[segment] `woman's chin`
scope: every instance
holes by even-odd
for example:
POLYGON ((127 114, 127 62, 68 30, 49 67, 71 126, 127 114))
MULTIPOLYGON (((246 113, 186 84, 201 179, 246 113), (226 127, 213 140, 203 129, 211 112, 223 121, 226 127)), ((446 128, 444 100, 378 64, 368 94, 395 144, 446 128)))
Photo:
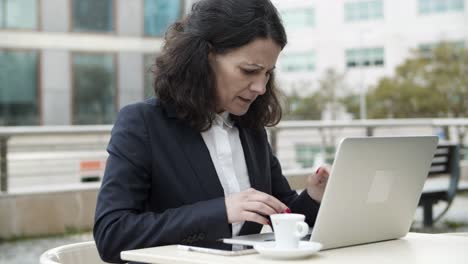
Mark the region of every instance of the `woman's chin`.
POLYGON ((245 115, 248 111, 249 108, 244 108, 240 109, 232 109, 232 111, 227 111, 231 114, 237 116, 241 116, 245 115))

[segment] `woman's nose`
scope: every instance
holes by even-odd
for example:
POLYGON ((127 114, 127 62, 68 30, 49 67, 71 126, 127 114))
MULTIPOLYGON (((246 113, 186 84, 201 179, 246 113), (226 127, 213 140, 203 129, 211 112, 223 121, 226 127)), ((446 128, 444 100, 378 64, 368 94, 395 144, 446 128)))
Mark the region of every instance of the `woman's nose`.
POLYGON ((250 88, 250 90, 258 94, 259 95, 263 95, 266 91, 266 85, 268 81, 268 78, 257 78, 251 83, 250 88))

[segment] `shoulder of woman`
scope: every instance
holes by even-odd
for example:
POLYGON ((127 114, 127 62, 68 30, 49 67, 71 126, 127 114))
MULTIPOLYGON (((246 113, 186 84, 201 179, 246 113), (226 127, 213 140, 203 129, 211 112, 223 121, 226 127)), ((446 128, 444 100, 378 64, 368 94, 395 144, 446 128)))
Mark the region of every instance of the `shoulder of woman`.
POLYGON ((159 99, 155 98, 151 98, 140 102, 129 104, 121 108, 120 112, 119 110, 119 115, 124 115, 128 114, 135 115, 143 115, 160 113, 161 112, 166 108, 159 99))

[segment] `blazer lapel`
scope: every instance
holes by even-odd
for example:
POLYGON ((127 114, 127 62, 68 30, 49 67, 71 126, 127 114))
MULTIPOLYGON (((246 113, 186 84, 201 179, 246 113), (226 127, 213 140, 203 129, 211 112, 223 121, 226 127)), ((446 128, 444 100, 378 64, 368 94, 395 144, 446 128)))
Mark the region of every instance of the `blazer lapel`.
MULTIPOLYGON (((186 157, 194 170, 205 192, 212 198, 220 197, 224 196, 224 192, 215 168, 212 162, 211 157, 200 133, 189 127, 177 129, 179 136, 178 136, 186 157)), ((179 128, 184 125, 182 123, 179 128)))
POLYGON ((176 118, 175 110, 172 106, 164 105, 166 112, 169 117, 174 119, 174 125, 172 130, 178 139, 185 155, 203 189, 210 199, 224 196, 224 192, 207 148, 200 133, 191 127, 186 123, 176 118))
MULTIPOLYGON (((247 129, 238 126, 240 138, 242 145, 249 176, 251 187, 259 191, 265 192, 266 184, 263 184, 263 180, 262 180, 265 175, 262 175, 260 171, 258 166, 258 162, 254 146, 254 142, 252 138, 247 129)), ((262 227, 263 226, 259 224, 254 222, 245 222, 240 231, 238 235, 245 235, 250 234, 259 233, 262 227)))

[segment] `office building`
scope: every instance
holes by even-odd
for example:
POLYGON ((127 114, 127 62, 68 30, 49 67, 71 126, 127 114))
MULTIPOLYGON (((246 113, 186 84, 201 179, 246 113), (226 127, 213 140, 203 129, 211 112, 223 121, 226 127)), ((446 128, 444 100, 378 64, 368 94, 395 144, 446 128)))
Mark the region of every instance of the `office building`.
POLYGON ((295 90, 300 94, 307 94, 318 88, 318 79, 322 78, 325 71, 330 68, 345 74, 345 87, 356 93, 366 92, 369 86, 376 84, 378 80, 384 76, 392 76, 395 68, 411 55, 412 50, 421 49, 429 49, 441 41, 446 41, 462 47, 468 43, 468 0, 336 0, 332 1, 314 0, 273 0, 282 15, 288 34, 289 42, 279 61, 279 78, 282 82, 282 88, 288 92, 295 90))
POLYGON ((109 124, 113 122, 118 109, 129 103, 141 100, 151 93, 151 80, 149 70, 155 56, 161 47, 163 35, 168 25, 179 18, 185 13, 186 3, 180 0, 0 0, 0 126, 11 125, 58 125, 109 124))
MULTIPOLYGON (((162 44, 162 37, 167 26, 188 11, 194 0, 0 0, 0 126, 13 125, 56 125, 111 124, 115 119, 117 110, 127 104, 141 100, 151 94, 151 78, 150 67, 162 44)), ((277 73, 281 88, 287 92, 295 90, 300 94, 307 94, 318 88, 318 80, 329 67, 346 74, 346 87, 357 93, 364 93, 382 77, 392 75, 395 67, 409 57, 412 49, 423 48, 428 49, 440 41, 448 41, 463 47, 468 41, 468 0, 337 0, 333 1, 315 0, 272 0, 280 11, 287 29, 289 42, 279 59, 277 73)))

